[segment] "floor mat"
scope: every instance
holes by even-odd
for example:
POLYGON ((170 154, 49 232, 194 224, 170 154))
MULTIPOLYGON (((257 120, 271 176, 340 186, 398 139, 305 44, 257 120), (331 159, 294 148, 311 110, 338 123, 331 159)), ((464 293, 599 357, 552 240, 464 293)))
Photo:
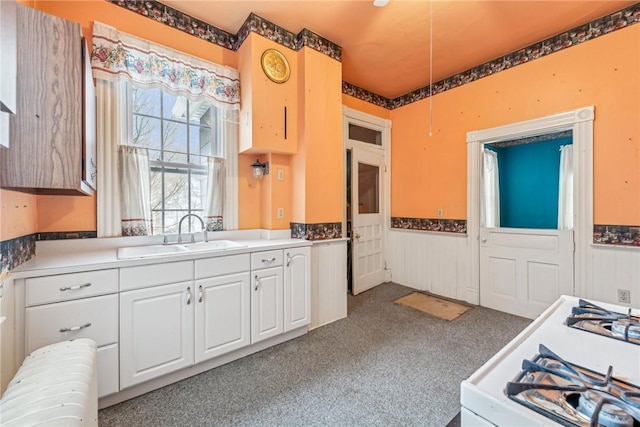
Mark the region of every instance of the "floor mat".
POLYGON ((453 320, 471 308, 471 307, 418 292, 413 292, 394 301, 394 303, 404 305, 449 321, 453 320))

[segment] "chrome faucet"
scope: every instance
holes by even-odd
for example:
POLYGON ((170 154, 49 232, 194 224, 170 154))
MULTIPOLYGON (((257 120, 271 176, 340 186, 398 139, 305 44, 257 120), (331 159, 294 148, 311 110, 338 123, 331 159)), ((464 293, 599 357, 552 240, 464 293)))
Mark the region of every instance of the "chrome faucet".
MULTIPOLYGON (((178 235, 178 243, 181 243, 182 241, 181 229, 182 223, 186 218, 192 216, 198 219, 200 222, 202 226, 203 237, 203 241, 206 242, 208 241, 207 233, 205 224, 202 218, 196 214, 190 213, 185 215, 181 218, 179 222, 178 235)), ((191 235, 192 240, 193 242, 193 235, 191 235)))

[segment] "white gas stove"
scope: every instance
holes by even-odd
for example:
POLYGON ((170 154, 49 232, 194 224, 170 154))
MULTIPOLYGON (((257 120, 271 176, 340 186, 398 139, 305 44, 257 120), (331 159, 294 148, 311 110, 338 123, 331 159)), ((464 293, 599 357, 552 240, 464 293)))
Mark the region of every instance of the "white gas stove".
POLYGON ((589 416, 600 421, 597 425, 611 427, 640 426, 640 341, 634 338, 640 336, 640 326, 634 324, 640 311, 595 301, 586 302, 574 297, 562 296, 530 325, 470 377, 461 383, 461 421, 463 426, 549 426, 553 425, 580 426, 592 425, 589 416), (596 319, 593 325, 582 321, 596 319), (545 384, 539 389, 535 389, 538 383, 545 384), (603 396, 604 400, 598 408, 598 402, 603 396), (508 387, 510 396, 505 393, 508 387))

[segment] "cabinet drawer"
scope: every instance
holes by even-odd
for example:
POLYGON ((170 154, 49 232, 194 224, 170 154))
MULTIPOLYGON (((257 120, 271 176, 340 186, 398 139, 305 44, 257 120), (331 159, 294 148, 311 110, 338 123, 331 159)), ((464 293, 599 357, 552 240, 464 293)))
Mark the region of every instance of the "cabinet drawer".
POLYGON ((250 258, 249 254, 243 254, 239 255, 227 256, 205 259, 197 260, 195 262, 195 278, 198 279, 216 276, 226 275, 235 273, 246 272, 250 271, 250 258))
POLYGON ((31 306, 61 301, 69 300, 110 293, 114 293, 118 291, 118 277, 116 269, 93 271, 42 277, 26 279, 26 305, 31 306))
POLYGON ((118 344, 112 344, 112 345, 101 347, 97 349, 98 388, 98 398, 119 392, 118 344))
POLYGON ((26 352, 29 353, 43 346, 54 343, 77 338, 89 338, 95 340, 98 347, 118 342, 118 295, 107 295, 103 296, 26 308, 25 325, 26 337, 25 342, 26 352))
POLYGON ((143 288, 153 286, 188 281, 193 280, 193 261, 183 261, 181 262, 175 262, 123 268, 120 269, 120 290, 123 291, 143 288))
POLYGON ((253 270, 277 266, 281 266, 283 263, 283 250, 272 250, 270 251, 265 251, 253 253, 251 255, 251 269, 253 270))

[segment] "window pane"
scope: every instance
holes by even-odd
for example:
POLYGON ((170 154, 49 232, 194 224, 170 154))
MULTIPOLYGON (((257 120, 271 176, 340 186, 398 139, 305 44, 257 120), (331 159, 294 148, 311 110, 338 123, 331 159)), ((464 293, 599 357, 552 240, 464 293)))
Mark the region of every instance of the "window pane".
POLYGON ((162 117, 166 119, 171 119, 181 121, 186 121, 187 113, 187 102, 186 98, 181 96, 178 97, 165 92, 164 91, 162 99, 162 106, 163 112, 162 117))
POLYGON ((207 175, 192 172, 191 177, 191 209, 204 209, 207 189, 207 175))
MULTIPOLYGON (((170 121, 164 121, 164 140, 163 149, 174 152, 187 153, 187 125, 170 121)), ((169 155, 165 156, 165 160, 169 160, 169 155)), ((179 161, 186 162, 186 157, 179 161)), ((170 160, 174 162, 179 160, 170 160)))
POLYGON ((165 171, 164 178, 164 199, 165 209, 189 209, 189 189, 188 174, 183 171, 179 173, 165 171))
POLYGON ((379 213, 379 168, 368 164, 358 163, 358 191, 359 213, 379 213))
POLYGON ((153 230, 152 234, 157 235, 159 234, 163 234, 164 227, 163 226, 162 215, 162 211, 152 211, 152 230, 153 230))
POLYGON ((211 114, 212 111, 211 104, 205 101, 193 102, 190 101, 189 106, 189 117, 190 122, 206 126, 211 126, 212 121, 211 114))
POLYGON ((143 116, 134 115, 133 120, 133 126, 132 135, 133 139, 132 144, 138 146, 159 149, 161 148, 161 123, 159 119, 151 118, 143 116))
POLYGON ((135 113, 158 117, 160 116, 160 109, 161 89, 155 89, 141 88, 130 85, 131 95, 132 93, 133 111, 135 113))
MULTIPOLYGON (((182 217, 188 213, 188 211, 165 211, 165 216, 164 214, 165 222, 164 227, 165 229, 164 234, 177 234, 179 222, 182 217)), ((183 234, 188 232, 188 225, 186 219, 183 224, 183 228, 182 232, 183 234)))
POLYGON ((363 127, 355 124, 349 123, 349 139, 355 140, 363 142, 380 146, 382 145, 382 133, 383 132, 363 127))
MULTIPOLYGON (((206 127, 192 126, 190 128, 190 142, 189 149, 191 154, 206 156, 217 156, 220 155, 213 150, 212 149, 214 142, 214 136, 212 130, 206 127)), ((205 160, 195 158, 190 161, 197 164, 206 164, 205 160)))
POLYGON ((151 210, 163 210, 163 198, 162 183, 163 185, 162 176, 162 172, 151 169, 150 174, 150 178, 151 200, 151 210))

